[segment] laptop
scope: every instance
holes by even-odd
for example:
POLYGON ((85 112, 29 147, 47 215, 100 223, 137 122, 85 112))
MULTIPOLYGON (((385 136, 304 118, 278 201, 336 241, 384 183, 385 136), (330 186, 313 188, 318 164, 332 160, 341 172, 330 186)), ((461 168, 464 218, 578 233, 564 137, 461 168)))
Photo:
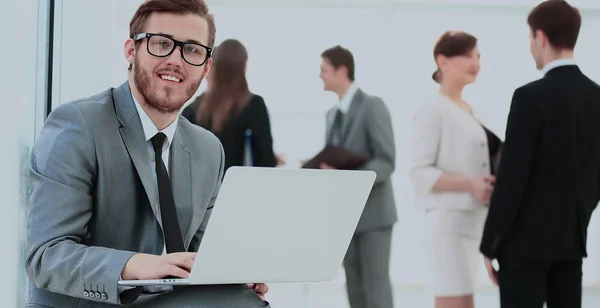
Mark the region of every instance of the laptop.
POLYGON ((177 285, 205 285, 251 283, 319 282, 332 280, 336 277, 377 175, 372 171, 267 168, 257 167, 231 167, 225 174, 222 185, 188 279, 125 280, 119 281, 119 285, 132 286, 177 285))

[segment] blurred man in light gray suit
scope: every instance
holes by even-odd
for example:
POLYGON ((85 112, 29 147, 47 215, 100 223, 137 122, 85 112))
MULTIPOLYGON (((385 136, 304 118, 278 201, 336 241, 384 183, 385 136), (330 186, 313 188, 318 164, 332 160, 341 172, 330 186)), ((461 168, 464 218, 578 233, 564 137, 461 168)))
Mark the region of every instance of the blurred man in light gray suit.
MULTIPOLYGON (((389 276, 389 268, 393 225, 397 222, 397 214, 391 180, 391 175, 395 168, 395 145, 390 114, 385 104, 380 98, 366 94, 354 84, 354 60, 350 51, 340 46, 335 46, 323 52, 320 77, 324 83, 324 90, 336 93, 341 101, 327 113, 327 127, 326 140, 327 144, 337 146, 371 158, 361 169, 376 171, 377 175, 375 183, 347 252, 344 262, 349 300, 351 308, 393 308, 392 288, 389 276)), ((327 169, 333 167, 323 164, 321 168, 327 169)))
POLYGON ((117 286, 119 279, 158 279, 166 277, 188 277, 220 187, 224 163, 223 149, 215 136, 179 116, 179 110, 196 91, 211 67, 211 48, 214 43, 215 23, 203 0, 148 0, 143 3, 133 17, 130 26, 130 38, 125 42, 124 53, 130 65, 129 80, 119 87, 57 107, 49 116, 34 148, 31 159, 31 188, 26 269, 31 282, 28 307, 113 307, 132 303, 136 307, 269 307, 262 298, 267 288, 265 284, 216 286, 130 288, 117 286))

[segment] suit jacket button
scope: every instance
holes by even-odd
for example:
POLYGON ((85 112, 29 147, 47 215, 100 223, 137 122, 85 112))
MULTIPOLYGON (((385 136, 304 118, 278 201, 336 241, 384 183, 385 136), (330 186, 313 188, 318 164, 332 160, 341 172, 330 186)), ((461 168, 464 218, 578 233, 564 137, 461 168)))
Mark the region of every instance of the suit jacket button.
POLYGON ((103 292, 101 295, 101 297, 103 300, 107 300, 108 298, 108 297, 107 293, 103 292))
POLYGON ((85 297, 89 297, 89 293, 86 291, 83 292, 83 293, 85 297))
POLYGON ((483 167, 487 167, 487 164, 485 163, 482 164, 483 167))

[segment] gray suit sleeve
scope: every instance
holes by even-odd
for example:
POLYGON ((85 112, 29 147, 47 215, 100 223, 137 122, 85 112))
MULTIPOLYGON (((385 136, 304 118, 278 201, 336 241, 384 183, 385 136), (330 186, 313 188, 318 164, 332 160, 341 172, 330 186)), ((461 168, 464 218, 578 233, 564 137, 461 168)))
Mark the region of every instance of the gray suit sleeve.
POLYGON ((367 132, 367 136, 369 140, 369 145, 372 156, 371 160, 364 165, 361 169, 375 171, 377 175, 375 182, 377 184, 387 181, 395 169, 395 144, 391 118, 388 108, 381 99, 376 98, 372 103, 366 115, 367 132))
POLYGON ((82 113, 75 105, 67 104, 58 107, 50 114, 32 152, 30 163, 31 184, 30 189, 30 207, 27 229, 28 242, 27 246, 26 271, 31 281, 39 288, 73 297, 117 304, 121 303, 117 285, 122 269, 134 252, 121 251, 103 247, 86 246, 85 242, 88 232, 88 226, 94 211, 94 186, 97 179, 97 168, 94 142, 87 123, 82 113), (96 290, 106 293, 107 299, 87 297, 83 294, 86 289, 96 290))
POLYGON ((199 228, 194 236, 191 241, 190 246, 188 250, 191 252, 197 252, 201 241, 205 232, 208 222, 212 213, 213 208, 220 189, 224 173, 225 156, 223 147, 220 142, 218 142, 220 150, 220 166, 217 179, 215 179, 216 183, 215 187, 204 217, 199 228))

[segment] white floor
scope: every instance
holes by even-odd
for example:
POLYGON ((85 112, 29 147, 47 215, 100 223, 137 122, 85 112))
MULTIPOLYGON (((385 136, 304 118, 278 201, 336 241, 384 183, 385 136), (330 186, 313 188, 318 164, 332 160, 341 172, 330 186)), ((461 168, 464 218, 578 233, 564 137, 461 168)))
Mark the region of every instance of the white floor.
MULTIPOLYGON (((345 287, 342 283, 325 283, 321 284, 270 284, 270 290, 267 299, 273 308, 348 308, 349 306, 346 298, 345 287)), ((417 286, 407 286, 395 286, 394 301, 395 299, 395 308, 433 308, 433 300, 425 291, 423 287, 417 286)), ((488 288, 484 286, 476 295, 476 303, 475 307, 492 308, 499 308, 498 290, 492 287, 488 288)), ((600 307, 600 289, 596 288, 585 288, 583 298, 583 308, 596 308, 600 307)))

